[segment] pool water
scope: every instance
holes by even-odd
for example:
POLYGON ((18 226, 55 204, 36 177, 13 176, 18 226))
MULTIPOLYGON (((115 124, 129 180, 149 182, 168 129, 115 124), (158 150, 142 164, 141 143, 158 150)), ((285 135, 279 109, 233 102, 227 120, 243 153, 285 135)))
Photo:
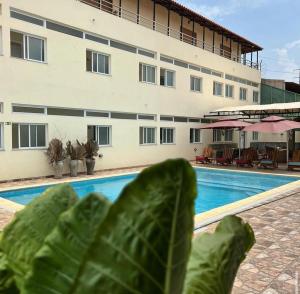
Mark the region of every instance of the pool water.
MULTIPOLYGON (((299 180, 297 177, 271 175, 246 172, 236 172, 213 169, 199 168, 195 168, 197 176, 197 182, 198 196, 196 202, 196 214, 237 201, 288 183, 299 180)), ((96 192, 101 193, 112 201, 116 200, 124 186, 133 180, 137 174, 131 175, 117 176, 106 178, 89 180, 71 183, 77 194, 82 197, 92 192, 96 192)), ((12 190, 0 193, 0 197, 22 204, 28 203, 50 186, 40 186, 42 187, 29 188, 17 190, 12 190)))

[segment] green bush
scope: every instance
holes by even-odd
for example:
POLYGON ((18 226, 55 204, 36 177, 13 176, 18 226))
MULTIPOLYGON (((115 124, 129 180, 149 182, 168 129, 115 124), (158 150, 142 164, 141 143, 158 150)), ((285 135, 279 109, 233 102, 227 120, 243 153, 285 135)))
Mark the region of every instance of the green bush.
POLYGON ((238 267, 255 241, 252 229, 239 218, 234 216, 225 217, 218 226, 214 234, 206 233, 193 239, 194 202, 196 197, 196 180, 194 171, 188 162, 179 159, 167 161, 146 169, 138 175, 136 179, 125 188, 116 202, 111 203, 100 195, 91 194, 79 200, 70 186, 62 185, 49 189, 16 214, 15 219, 3 230, 0 241, 0 293, 28 293, 32 294, 63 293, 122 293, 163 294, 230 293, 238 267))

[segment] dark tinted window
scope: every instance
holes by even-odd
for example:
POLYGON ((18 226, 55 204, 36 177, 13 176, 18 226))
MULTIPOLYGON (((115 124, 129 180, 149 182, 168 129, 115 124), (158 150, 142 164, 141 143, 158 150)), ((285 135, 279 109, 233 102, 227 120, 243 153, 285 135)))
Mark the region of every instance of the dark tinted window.
POLYGON ((43 21, 39 19, 29 16, 13 11, 10 11, 10 13, 11 17, 24 21, 34 24, 38 25, 43 26, 43 21))
POLYGON ((85 34, 85 38, 89 40, 90 40, 103 44, 108 45, 108 40, 98 37, 88 34, 85 34))
POLYGON ((70 116, 76 116, 83 117, 84 115, 84 111, 82 110, 73 109, 55 108, 47 108, 47 114, 50 115, 70 116))
POLYGON ((137 52, 137 48, 134 47, 126 44, 121 43, 114 41, 110 41, 111 48, 112 47, 116 48, 118 49, 127 51, 132 53, 136 53, 137 52))
POLYGON ((66 34, 81 38, 83 38, 83 32, 75 29, 64 26, 51 22, 47 21, 46 23, 46 27, 51 30, 52 30, 66 34))
POLYGON ((111 118, 118 119, 135 119, 133 120, 137 119, 137 114, 131 113, 122 113, 112 112, 111 114, 111 118))
POLYGON ((33 107, 21 106, 14 106, 12 107, 13 111, 13 112, 30 113, 39 113, 41 114, 45 113, 45 112, 44 108, 33 107))
POLYGON ((90 111, 86 111, 86 116, 97 117, 104 117, 108 118, 109 117, 109 113, 102 112, 90 111))

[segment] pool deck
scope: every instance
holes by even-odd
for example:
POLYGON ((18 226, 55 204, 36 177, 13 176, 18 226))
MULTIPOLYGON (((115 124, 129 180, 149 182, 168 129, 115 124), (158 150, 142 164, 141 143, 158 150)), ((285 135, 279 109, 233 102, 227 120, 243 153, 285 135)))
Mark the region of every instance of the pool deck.
MULTIPOLYGON (((266 202, 262 202, 253 208, 249 207, 243 212, 237 214, 250 223, 254 230, 257 241, 239 270, 233 291, 234 294, 240 294, 244 293, 253 294, 300 293, 300 186, 295 187, 295 184, 293 188, 289 193, 279 193, 274 197, 266 202), (298 292, 295 290, 298 286, 298 292)), ((0 183, 0 190, 13 189, 29 186, 48 184, 85 179, 91 179, 91 176, 81 176, 75 179, 66 177, 61 180, 56 180, 48 178, 14 182, 0 183)), ((0 201, 0 230, 12 219, 14 212, 20 208, 8 205, 0 201)), ((99 172, 95 174, 94 178, 137 172, 143 168, 125 169, 99 172)), ((269 173, 300 176, 300 172, 288 172, 280 169, 267 171, 269 173)), ((217 223, 207 225, 203 225, 197 234, 201 234, 202 231, 213 231, 217 223)), ((229 167, 224 169, 264 172, 263 170, 229 167)))

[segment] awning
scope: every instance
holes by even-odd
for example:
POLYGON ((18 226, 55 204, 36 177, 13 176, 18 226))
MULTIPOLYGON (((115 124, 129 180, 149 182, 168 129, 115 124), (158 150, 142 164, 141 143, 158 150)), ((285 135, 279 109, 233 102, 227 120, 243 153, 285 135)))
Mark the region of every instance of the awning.
POLYGON ((245 117, 251 118, 252 117, 266 116, 275 115, 281 115, 288 116, 291 118, 296 117, 300 117, 300 102, 293 102, 289 103, 283 103, 271 104, 259 105, 255 104, 239 106, 235 106, 222 108, 212 111, 204 117, 222 117, 226 116, 245 117))

